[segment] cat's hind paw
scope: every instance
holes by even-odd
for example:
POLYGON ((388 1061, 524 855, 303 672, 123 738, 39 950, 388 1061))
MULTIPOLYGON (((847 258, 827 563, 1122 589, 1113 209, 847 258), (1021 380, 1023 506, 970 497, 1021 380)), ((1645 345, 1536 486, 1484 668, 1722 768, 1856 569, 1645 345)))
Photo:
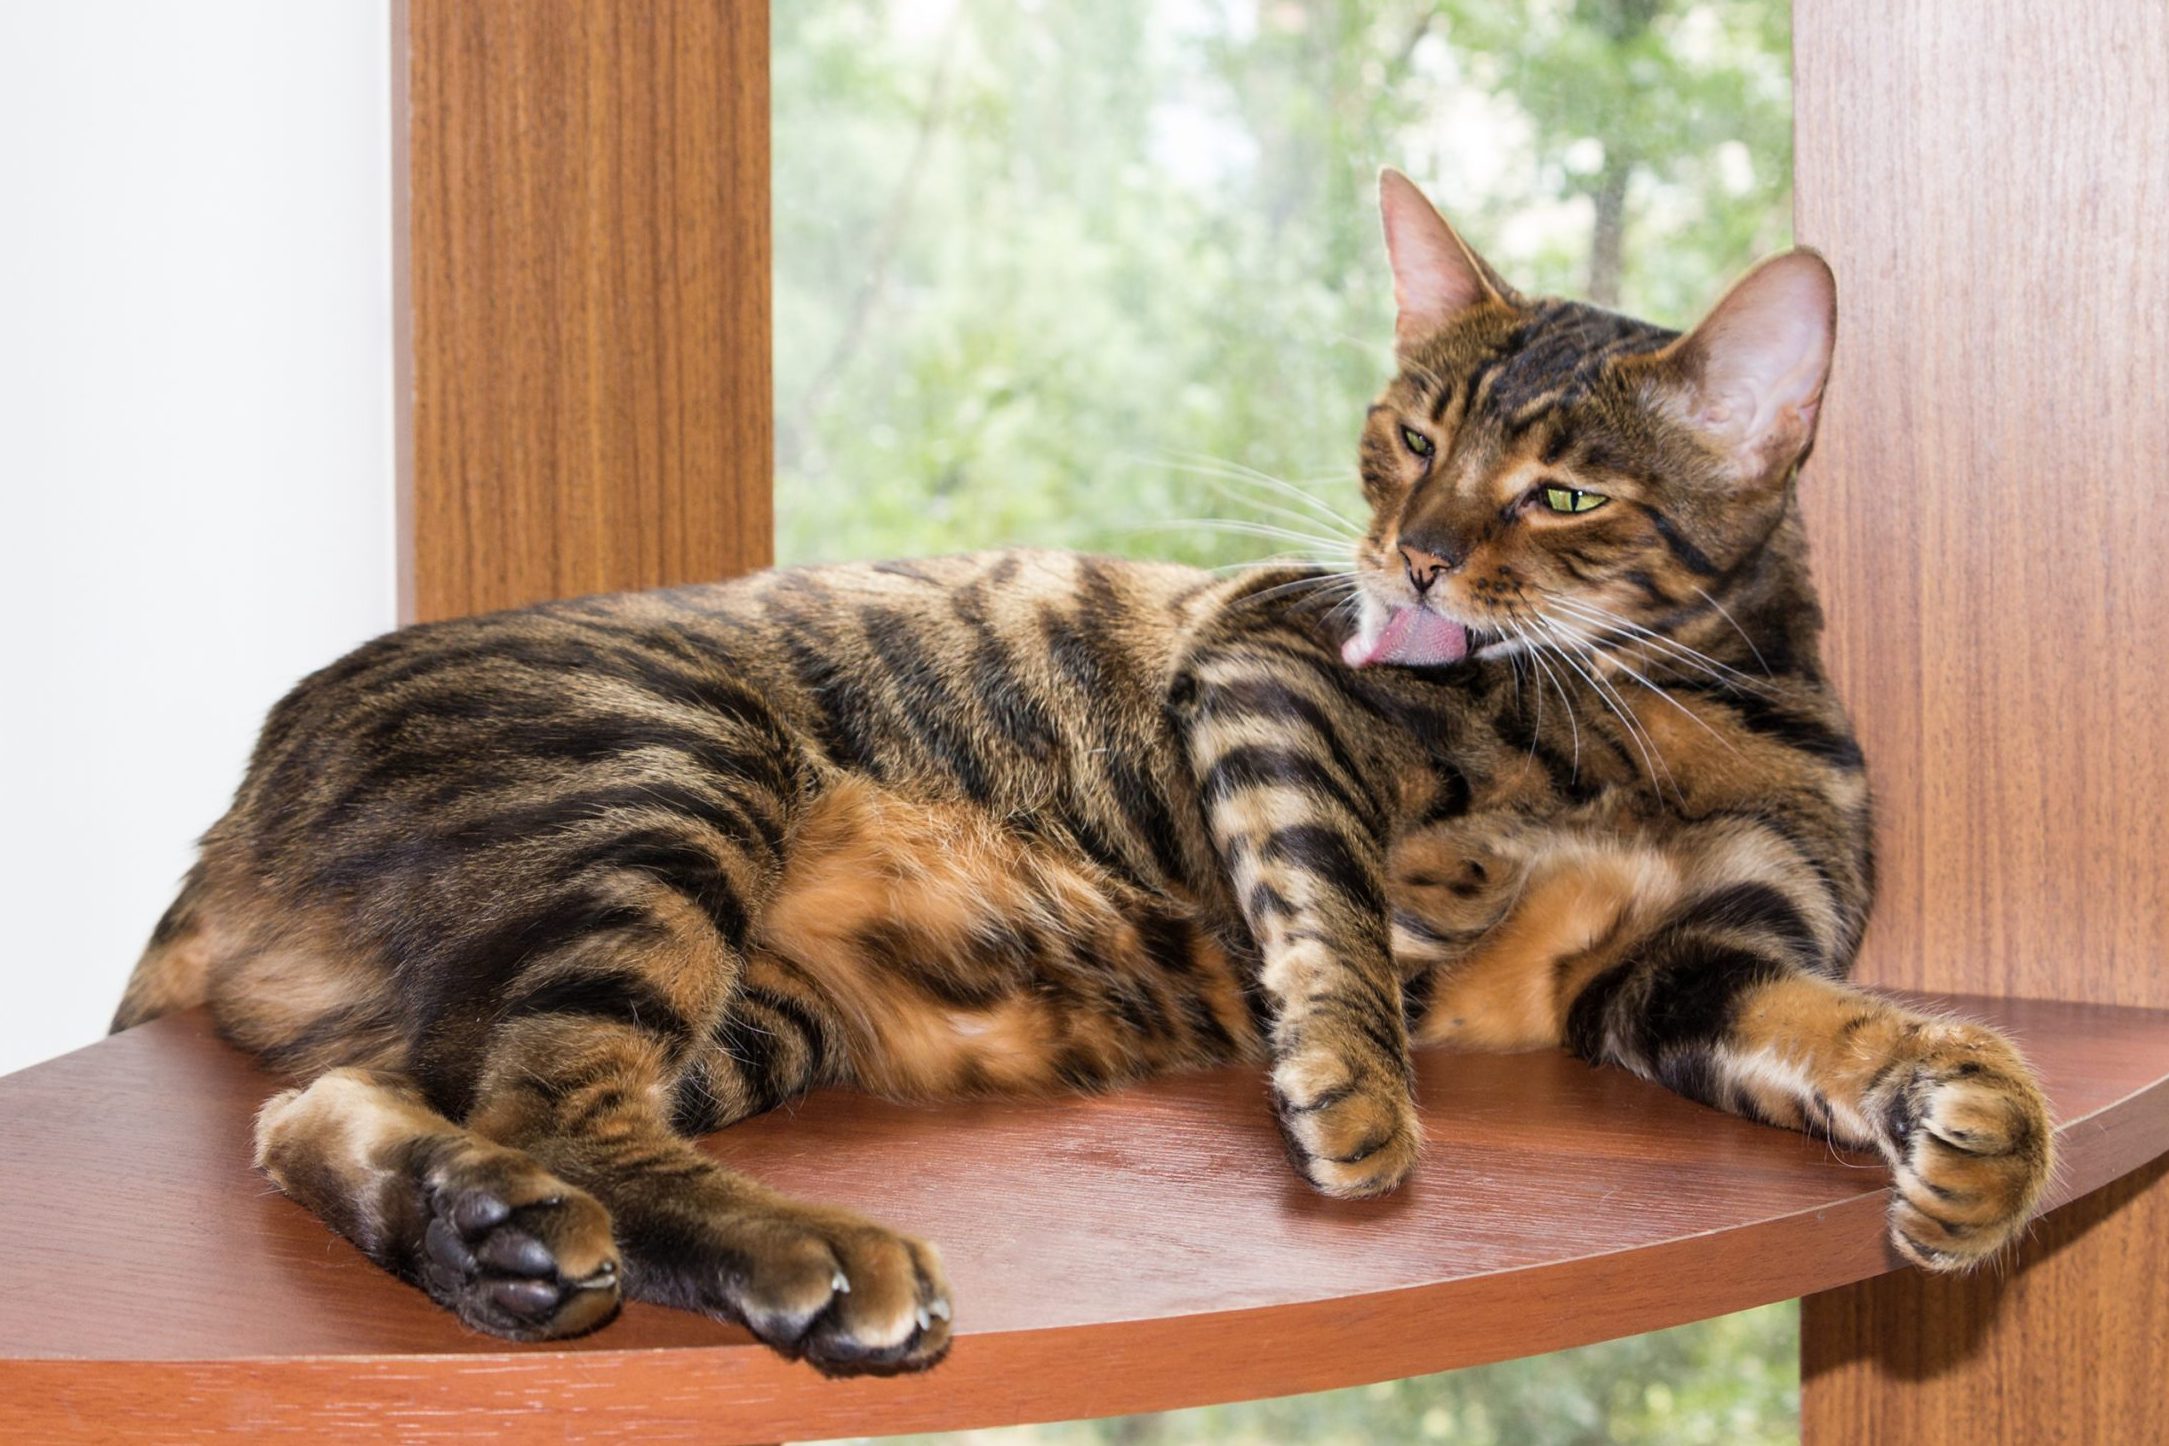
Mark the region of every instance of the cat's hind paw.
POLYGON ((593 1330, 617 1314, 623 1269, 610 1215, 597 1199, 558 1178, 532 1156, 478 1136, 429 1110, 412 1082, 394 1074, 339 1068, 269 1100, 257 1117, 257 1162, 281 1190, 315 1212, 379 1264, 421 1287, 471 1328, 514 1340, 557 1339, 593 1330))
POLYGON ((537 1171, 516 1171, 508 1178, 494 1179, 455 1168, 430 1191, 419 1274, 425 1289, 472 1327, 512 1339, 558 1339, 591 1331, 616 1315, 620 1297, 620 1267, 607 1213, 596 1200, 537 1171))
POLYGON ((700 1310, 742 1323, 768 1346, 832 1375, 889 1375, 928 1369, 945 1355, 951 1342, 952 1294, 935 1248, 837 1209, 799 1204, 763 1193, 756 1201, 662 1232, 635 1265, 634 1296, 700 1310))

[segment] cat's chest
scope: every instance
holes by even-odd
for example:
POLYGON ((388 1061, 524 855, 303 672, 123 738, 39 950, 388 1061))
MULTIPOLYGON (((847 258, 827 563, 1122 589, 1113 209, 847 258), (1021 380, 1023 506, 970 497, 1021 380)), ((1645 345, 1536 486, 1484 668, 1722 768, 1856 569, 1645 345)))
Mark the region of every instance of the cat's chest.
POLYGON ((1655 833, 1646 803, 1630 791, 1602 789, 1587 797, 1569 799, 1540 780, 1513 777, 1474 786, 1467 806, 1454 812, 1437 811, 1406 820, 1387 843, 1388 892, 1399 922, 1414 933, 1415 952, 1431 958, 1450 947, 1465 946, 1504 918, 1534 872, 1557 858, 1584 850, 1594 841, 1641 841, 1655 833))
POLYGON ((1672 814, 1668 801, 1631 769, 1632 761, 1597 737, 1577 735, 1571 720, 1557 735, 1494 698, 1465 698, 1453 717, 1433 726, 1434 738, 1404 776, 1400 814, 1387 843, 1387 886, 1394 913, 1396 953, 1406 973, 1467 956, 1502 929, 1526 900, 1532 881, 1595 852, 1655 850, 1672 814))
POLYGON ((1452 750, 1434 750, 1403 786, 1403 807, 1388 846, 1386 887, 1395 916, 1395 951, 1405 977, 1438 970, 1442 980, 1488 968, 1520 979, 1529 960, 1556 960, 1583 948, 1629 912, 1666 901, 1678 872, 1673 842, 1698 819, 1757 807, 1785 784, 1785 758, 1717 710, 1622 693, 1628 722, 1554 710, 1539 721, 1511 697, 1470 698, 1454 722, 1452 750))

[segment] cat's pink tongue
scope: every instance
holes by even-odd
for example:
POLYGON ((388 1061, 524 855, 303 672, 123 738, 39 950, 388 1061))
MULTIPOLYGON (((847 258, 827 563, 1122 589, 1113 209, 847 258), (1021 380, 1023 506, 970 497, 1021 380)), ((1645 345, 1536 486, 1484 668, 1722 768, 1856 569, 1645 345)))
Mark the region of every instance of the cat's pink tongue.
POLYGON ((1348 639, 1343 648, 1343 661, 1355 668, 1389 663, 1410 666, 1438 666, 1458 661, 1468 653, 1468 632, 1461 626, 1421 606, 1402 608, 1393 613, 1374 637, 1367 640, 1360 632, 1348 639))

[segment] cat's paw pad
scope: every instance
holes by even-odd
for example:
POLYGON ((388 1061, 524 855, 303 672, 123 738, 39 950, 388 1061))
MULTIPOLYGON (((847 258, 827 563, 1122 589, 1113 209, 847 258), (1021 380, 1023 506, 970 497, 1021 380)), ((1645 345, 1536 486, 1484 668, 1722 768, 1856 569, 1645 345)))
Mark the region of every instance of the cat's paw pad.
POLYGON ((463 1152, 431 1169, 425 1184, 425 1220, 416 1272, 423 1287, 470 1326, 500 1336, 522 1340, 555 1339, 584 1333, 609 1321, 619 1308, 622 1272, 608 1213, 598 1201, 558 1180, 520 1156, 463 1152))
POLYGON ((1422 1133, 1408 1085, 1397 1071, 1359 1066, 1326 1051, 1310 1051, 1285 1059, 1274 1068, 1274 1112, 1293 1163, 1306 1180, 1321 1192, 1337 1198, 1368 1198, 1391 1192, 1409 1175, 1420 1153, 1422 1133))
POLYGON ((725 1311, 768 1344, 834 1375, 889 1374, 926 1369, 942 1359, 951 1341, 952 1299, 938 1252, 930 1245, 872 1224, 841 1211, 785 1204, 718 1228, 732 1263, 721 1286, 725 1311))
POLYGON ((1973 1025, 1936 1023, 1922 1027, 1918 1055, 1892 1068, 1872 1097, 1885 1125, 1896 1180, 1889 1223, 1894 1246, 1909 1260, 1930 1270, 1956 1271, 1978 1264, 2012 1240, 2032 1215, 2052 1172, 2053 1129, 2043 1094, 2025 1062, 2000 1035, 1973 1025))

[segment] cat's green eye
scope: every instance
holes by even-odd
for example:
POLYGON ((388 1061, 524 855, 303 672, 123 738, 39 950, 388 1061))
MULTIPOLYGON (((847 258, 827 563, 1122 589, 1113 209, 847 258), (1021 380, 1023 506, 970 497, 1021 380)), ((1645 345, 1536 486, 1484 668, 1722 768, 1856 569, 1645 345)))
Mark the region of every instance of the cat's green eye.
POLYGON ((1435 450, 1435 445, 1431 439, 1410 427, 1404 426, 1400 429, 1402 439, 1410 452, 1419 458, 1427 460, 1432 456, 1435 450))
POLYGON ((1546 486, 1541 489, 1542 498, 1548 509, 1556 513, 1576 514, 1590 512, 1604 505, 1609 499, 1606 495, 1558 486, 1546 486))

